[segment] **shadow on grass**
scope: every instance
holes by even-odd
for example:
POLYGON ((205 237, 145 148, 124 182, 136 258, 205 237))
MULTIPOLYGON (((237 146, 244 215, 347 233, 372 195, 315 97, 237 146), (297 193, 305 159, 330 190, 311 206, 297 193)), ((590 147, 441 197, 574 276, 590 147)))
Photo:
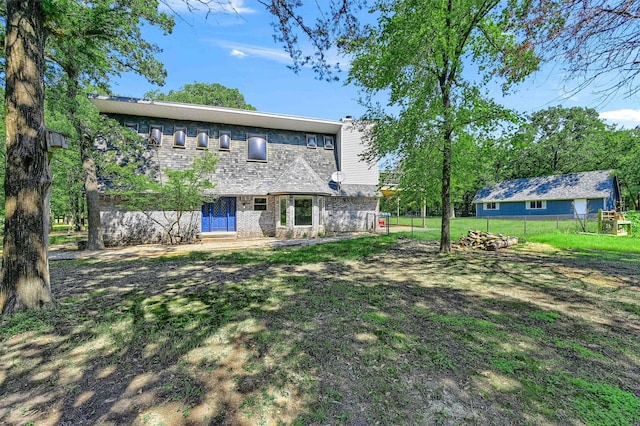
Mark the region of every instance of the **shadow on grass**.
POLYGON ((620 286, 603 295, 602 288, 587 279, 601 271, 584 269, 583 278, 575 277, 568 263, 533 256, 472 253, 438 256, 433 245, 385 237, 303 248, 236 253, 220 256, 199 253, 166 259, 86 264, 66 263, 52 269, 53 288, 60 303, 56 311, 24 314, 2 322, 0 420, 10 423, 43 422, 63 424, 270 424, 404 424, 455 423, 476 424, 539 423, 634 424, 640 413, 640 346, 635 337, 640 329, 640 315, 626 307, 636 288, 620 286))

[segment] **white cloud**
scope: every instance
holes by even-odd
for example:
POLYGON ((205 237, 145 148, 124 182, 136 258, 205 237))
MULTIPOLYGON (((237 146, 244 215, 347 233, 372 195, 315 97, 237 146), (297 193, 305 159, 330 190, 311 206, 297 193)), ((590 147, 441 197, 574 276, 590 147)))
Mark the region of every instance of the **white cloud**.
POLYGON ((602 112, 599 115, 600 118, 608 121, 612 124, 616 124, 624 128, 630 129, 635 128, 640 125, 640 110, 630 109, 620 109, 617 110, 602 112))
POLYGON ((247 56, 248 55, 244 52, 236 49, 232 49, 230 53, 231 55, 240 59, 241 59, 247 56))
POLYGON ((265 59, 286 64, 291 64, 292 60, 287 53, 280 49, 263 47, 263 46, 236 43, 222 40, 206 40, 210 43, 226 49, 230 49, 230 53, 231 55, 239 58, 254 57, 265 59))

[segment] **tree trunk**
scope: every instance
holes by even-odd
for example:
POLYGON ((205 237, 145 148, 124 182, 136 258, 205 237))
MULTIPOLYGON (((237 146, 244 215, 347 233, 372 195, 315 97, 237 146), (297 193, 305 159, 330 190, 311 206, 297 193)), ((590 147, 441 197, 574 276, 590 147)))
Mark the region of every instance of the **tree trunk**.
POLYGON ((91 150, 93 145, 93 140, 85 124, 78 115, 78 104, 77 97, 79 93, 78 78, 78 72, 73 63, 65 67, 68 80, 67 91, 67 95, 71 103, 70 110, 71 119, 80 141, 80 154, 82 165, 84 180, 85 198, 88 215, 88 237, 86 249, 91 250, 100 250, 104 249, 104 244, 101 229, 100 207, 99 202, 99 195, 95 162, 91 154, 91 150))
POLYGON ((442 181, 442 208, 441 235, 439 253, 451 253, 450 223, 450 205, 451 207, 450 196, 451 170, 451 156, 452 134, 450 130, 446 130, 444 135, 443 158, 442 181))
POLYGON ((81 154, 84 176, 85 197, 88 215, 88 235, 87 250, 100 250, 104 249, 104 244, 101 229, 100 207, 98 186, 95 162, 90 152, 92 142, 89 135, 84 131, 80 137, 81 154))
POLYGON ((52 180, 45 137, 44 112, 44 32, 43 28, 44 14, 41 0, 11 0, 6 2, 6 36, 5 40, 6 66, 5 76, 6 80, 6 169, 5 180, 6 210, 3 249, 3 267, 0 277, 0 309, 3 315, 11 314, 21 309, 38 308, 53 305, 48 264, 49 191, 52 180))

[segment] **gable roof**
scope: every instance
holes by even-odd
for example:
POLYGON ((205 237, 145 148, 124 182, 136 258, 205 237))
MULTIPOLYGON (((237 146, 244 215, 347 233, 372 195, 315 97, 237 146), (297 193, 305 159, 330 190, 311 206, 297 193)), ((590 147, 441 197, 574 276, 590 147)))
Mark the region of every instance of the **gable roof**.
POLYGON ((605 198, 610 197, 614 190, 615 180, 613 176, 613 169, 587 172, 510 180, 497 183, 479 190, 474 198, 473 203, 494 202, 508 202, 538 200, 560 200, 584 198, 588 199, 605 198))
POLYGON ((319 176, 303 158, 297 157, 291 167, 282 174, 268 191, 270 195, 287 194, 323 194, 328 195, 332 192, 329 187, 327 182, 323 181, 319 176))

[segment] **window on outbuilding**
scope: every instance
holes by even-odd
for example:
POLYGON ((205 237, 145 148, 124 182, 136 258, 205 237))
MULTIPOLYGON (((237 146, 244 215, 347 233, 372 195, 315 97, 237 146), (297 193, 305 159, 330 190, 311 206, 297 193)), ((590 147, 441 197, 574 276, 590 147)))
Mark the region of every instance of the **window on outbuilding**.
POLYGON ((260 197, 256 197, 255 199, 254 197, 254 211, 266 211, 267 209, 267 198, 260 197))
POLYGON ((499 203, 495 202, 486 202, 488 203, 484 203, 484 209, 487 210, 499 210, 499 203))
POLYGON ((535 201, 529 201, 527 204, 527 209, 530 210, 546 209, 546 201, 537 200, 535 201))

